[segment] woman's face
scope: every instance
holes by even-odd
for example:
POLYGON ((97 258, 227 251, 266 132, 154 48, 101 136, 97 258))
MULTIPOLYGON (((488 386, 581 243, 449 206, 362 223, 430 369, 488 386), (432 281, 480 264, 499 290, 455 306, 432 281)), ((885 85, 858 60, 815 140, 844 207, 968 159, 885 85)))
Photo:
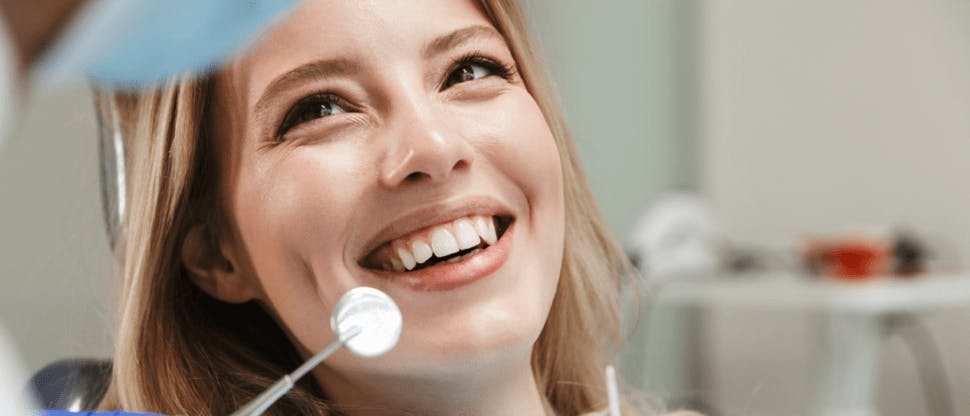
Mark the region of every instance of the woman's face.
POLYGON ((368 285, 387 292, 398 304, 405 319, 400 342, 389 354, 376 359, 356 358, 343 351, 328 361, 328 371, 346 375, 434 374, 493 364, 498 360, 527 360, 548 314, 557 285, 562 260, 564 219, 561 168, 554 139, 541 111, 516 72, 516 62, 502 37, 473 1, 436 0, 402 1, 307 1, 218 78, 210 120, 220 165, 220 194, 232 231, 222 247, 235 275, 273 312, 303 354, 316 352, 333 340, 328 321, 338 299, 351 288, 368 285))

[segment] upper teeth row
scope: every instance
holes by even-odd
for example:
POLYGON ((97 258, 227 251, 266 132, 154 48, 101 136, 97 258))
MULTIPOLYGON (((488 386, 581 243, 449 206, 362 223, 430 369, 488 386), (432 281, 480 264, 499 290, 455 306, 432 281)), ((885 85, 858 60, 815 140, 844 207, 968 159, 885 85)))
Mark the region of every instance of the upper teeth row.
POLYGON ((477 246, 483 241, 489 244, 494 244, 497 239, 495 224, 491 217, 481 216, 469 216, 431 228, 429 233, 422 233, 416 237, 397 240, 391 243, 392 253, 389 266, 385 263, 384 267, 398 272, 409 271, 429 260, 432 256, 442 258, 460 251, 477 246))

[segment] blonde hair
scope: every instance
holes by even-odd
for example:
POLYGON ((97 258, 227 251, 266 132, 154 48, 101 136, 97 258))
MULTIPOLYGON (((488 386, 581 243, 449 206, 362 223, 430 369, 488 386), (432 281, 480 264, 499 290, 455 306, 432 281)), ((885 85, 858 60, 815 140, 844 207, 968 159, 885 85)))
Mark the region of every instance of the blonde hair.
MULTIPOLYGON (((180 244, 190 226, 202 223, 219 233, 218 203, 215 199, 218 174, 206 134, 206 117, 212 88, 210 79, 184 77, 155 89, 131 93, 115 92, 109 104, 117 110, 129 150, 127 169, 129 199, 122 240, 116 249, 122 269, 118 330, 111 387, 100 408, 185 414, 229 414, 299 364, 299 357, 277 324, 257 304, 230 305, 208 297, 190 281, 180 263, 180 244)), ((532 352, 532 368, 540 388, 554 413, 572 415, 603 408, 607 402, 603 370, 621 343, 619 291, 632 270, 622 249, 611 236, 596 207, 551 86, 527 32, 525 19, 515 0, 479 0, 484 11, 505 38, 515 58, 525 84, 540 107, 555 138, 562 166, 566 217, 564 251, 558 289, 547 321, 532 352)), ((323 393, 313 380, 306 380, 271 409, 276 414, 332 414, 323 393)))

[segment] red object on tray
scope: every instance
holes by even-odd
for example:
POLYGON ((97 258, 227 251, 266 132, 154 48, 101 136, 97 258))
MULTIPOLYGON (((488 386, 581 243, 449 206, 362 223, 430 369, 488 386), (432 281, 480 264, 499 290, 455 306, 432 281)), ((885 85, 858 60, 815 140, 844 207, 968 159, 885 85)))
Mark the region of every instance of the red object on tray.
POLYGON ((880 239, 856 238, 844 238, 812 242, 806 254, 810 262, 822 274, 846 280, 860 280, 879 275, 888 273, 891 257, 891 248, 889 243, 880 239))

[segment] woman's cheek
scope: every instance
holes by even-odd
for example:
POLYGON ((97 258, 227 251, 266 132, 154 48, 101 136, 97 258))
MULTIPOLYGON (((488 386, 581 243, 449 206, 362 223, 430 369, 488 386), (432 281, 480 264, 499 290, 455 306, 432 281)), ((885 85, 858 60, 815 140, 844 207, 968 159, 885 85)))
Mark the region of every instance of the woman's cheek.
POLYGON ((247 249, 251 254, 257 276, 265 292, 266 299, 301 344, 316 346, 326 342, 321 324, 343 292, 356 285, 346 276, 343 256, 352 217, 364 187, 356 163, 356 153, 344 151, 338 146, 301 146, 293 149, 268 168, 255 173, 242 181, 238 196, 243 236, 247 249))
POLYGON ((562 174, 558 150, 550 129, 539 107, 527 92, 516 96, 514 110, 506 121, 507 138, 502 152, 506 168, 513 172, 519 184, 534 205, 549 202, 559 204, 562 197, 562 174))
MULTIPOLYGON (((266 169, 257 171, 250 178, 249 192, 240 193, 240 206, 246 213, 246 219, 240 223, 249 229, 244 231, 246 242, 256 261, 257 270, 295 277, 307 274, 307 265, 316 264, 340 265, 353 213, 362 188, 361 177, 355 170, 355 153, 339 146, 314 145, 286 149, 286 153, 266 169)), ((313 276, 302 276, 305 280, 313 276)))
POLYGON ((517 87, 479 106, 474 106, 464 110, 459 118, 461 129, 480 151, 481 156, 507 174, 528 194, 538 191, 535 187, 561 187, 561 168, 555 141, 541 111, 530 94, 522 87, 517 87))

